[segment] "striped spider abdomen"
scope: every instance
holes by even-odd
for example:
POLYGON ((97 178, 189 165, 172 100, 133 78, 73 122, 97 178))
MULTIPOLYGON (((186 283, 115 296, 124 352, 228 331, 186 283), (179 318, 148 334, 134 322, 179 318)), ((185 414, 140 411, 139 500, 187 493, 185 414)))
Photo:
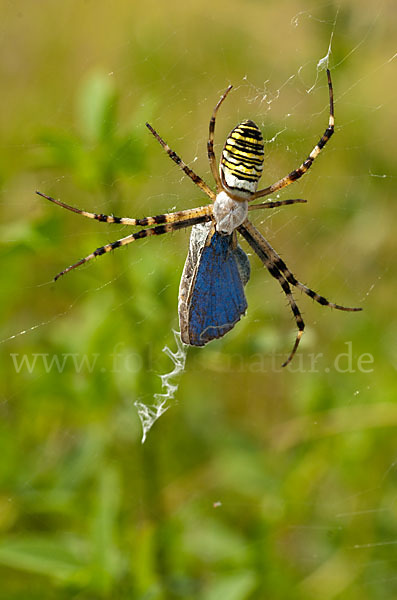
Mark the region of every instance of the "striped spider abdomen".
POLYGON ((219 169, 222 184, 226 190, 231 192, 234 195, 246 199, 250 199, 250 196, 256 192, 257 188, 258 182, 262 174, 264 158, 264 145, 262 133, 253 121, 249 120, 244 120, 231 131, 227 139, 222 152, 219 169))

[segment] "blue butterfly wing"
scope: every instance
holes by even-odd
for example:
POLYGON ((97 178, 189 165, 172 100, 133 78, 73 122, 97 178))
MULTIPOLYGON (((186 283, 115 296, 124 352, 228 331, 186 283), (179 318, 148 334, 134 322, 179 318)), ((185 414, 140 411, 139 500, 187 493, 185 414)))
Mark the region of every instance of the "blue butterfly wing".
POLYGON ((231 330, 245 312, 247 308, 247 302, 245 297, 242 279, 237 261, 241 262, 241 258, 232 246, 232 236, 223 236, 215 232, 211 239, 209 246, 204 247, 197 268, 195 279, 190 297, 188 327, 190 345, 202 346, 213 339, 221 337, 231 330))

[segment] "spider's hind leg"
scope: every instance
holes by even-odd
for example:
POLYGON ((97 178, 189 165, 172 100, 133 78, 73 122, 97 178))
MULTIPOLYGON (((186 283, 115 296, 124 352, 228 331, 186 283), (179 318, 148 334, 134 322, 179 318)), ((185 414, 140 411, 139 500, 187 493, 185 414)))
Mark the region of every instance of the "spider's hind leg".
POLYGON ((278 254, 266 240, 262 238, 262 245, 266 247, 276 267, 282 274, 289 283, 302 291, 321 305, 337 309, 343 311, 354 312, 361 311, 363 308, 347 307, 328 301, 325 297, 298 281, 278 254))
POLYGON ((294 317, 298 330, 294 345, 292 350, 286 361, 282 364, 282 368, 288 365, 292 360, 296 352, 303 334, 305 326, 302 316, 293 296, 290 286, 288 282, 275 264, 271 256, 262 243, 263 238, 257 229, 256 229, 248 219, 238 228, 239 232, 253 249, 266 267, 271 275, 278 281, 283 291, 286 296, 294 317))

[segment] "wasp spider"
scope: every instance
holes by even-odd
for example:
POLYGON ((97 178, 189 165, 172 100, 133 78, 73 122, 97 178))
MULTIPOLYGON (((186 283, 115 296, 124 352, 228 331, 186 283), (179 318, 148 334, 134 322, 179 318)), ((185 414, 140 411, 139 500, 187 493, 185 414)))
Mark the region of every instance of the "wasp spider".
POLYGON ((98 248, 86 257, 60 272, 54 280, 96 257, 146 237, 159 235, 193 226, 189 251, 182 277, 179 295, 179 316, 182 339, 186 344, 200 346, 227 333, 246 311, 247 305, 243 289, 249 278, 249 265, 248 258, 238 244, 236 232, 240 233, 258 256, 271 275, 278 280, 292 310, 298 331, 293 348, 283 366, 291 361, 297 349, 304 330, 304 321, 291 291, 291 286, 298 288, 320 304, 344 311, 358 311, 362 308, 350 308, 333 303, 298 281, 277 253, 248 218, 248 211, 272 208, 306 201, 301 199, 291 199, 250 204, 255 200, 274 193, 296 181, 306 173, 334 132, 333 89, 329 70, 327 70, 330 112, 328 126, 319 141, 301 165, 268 187, 257 191, 258 182, 262 174, 264 159, 264 142, 259 128, 250 120, 243 121, 231 131, 224 146, 218 170, 214 150, 214 134, 217 111, 233 87, 229 86, 216 105, 210 120, 207 148, 209 163, 216 186, 215 192, 171 149, 149 123, 145 124, 168 155, 183 171, 211 200, 211 204, 182 211, 137 219, 92 213, 73 207, 39 192, 38 194, 66 209, 101 222, 143 227, 140 231, 98 248))

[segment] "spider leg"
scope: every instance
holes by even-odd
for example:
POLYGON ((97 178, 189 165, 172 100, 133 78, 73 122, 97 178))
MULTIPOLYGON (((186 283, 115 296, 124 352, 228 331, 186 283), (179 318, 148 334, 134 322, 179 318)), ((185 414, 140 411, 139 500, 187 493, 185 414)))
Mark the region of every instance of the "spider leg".
POLYGON ((209 187, 193 170, 189 168, 179 156, 173 151, 171 149, 150 124, 146 122, 146 126, 158 141, 167 153, 168 155, 184 172, 211 200, 215 200, 215 194, 209 187))
POLYGON ((230 84, 216 105, 214 109, 210 120, 209 127, 209 136, 207 144, 207 149, 208 157, 212 174, 216 183, 217 192, 219 192, 222 188, 219 172, 214 151, 214 139, 215 123, 217 112, 219 108, 229 93, 232 88, 230 84))
POLYGON ((292 183, 304 175, 310 167, 334 132, 334 117, 333 90, 330 72, 327 68, 327 74, 329 93, 329 98, 330 110, 328 126, 324 133, 305 161, 296 169, 281 179, 270 186, 253 194, 252 199, 254 199, 274 193, 275 191, 279 190, 292 183))
POLYGON ((320 295, 297 280, 285 263, 273 248, 259 232, 261 246, 265 247, 274 264, 288 282, 302 291, 321 305, 326 306, 340 310, 345 311, 357 312, 363 310, 360 308, 346 307, 329 301, 324 297, 320 295))
POLYGON ((301 199, 286 199, 288 200, 278 201, 269 201, 258 204, 249 205, 248 208, 249 211, 259 209, 274 208, 286 205, 290 205, 298 203, 307 203, 307 200, 301 199))
POLYGON ((140 226, 144 227, 153 225, 157 225, 167 223, 173 223, 186 220, 197 216, 201 216, 205 214, 212 215, 213 210, 212 205, 209 205, 186 210, 149 217, 145 217, 140 219, 135 219, 127 217, 117 217, 113 215, 98 214, 85 211, 69 205, 59 200, 53 198, 38 191, 37 194, 62 207, 73 212, 88 218, 97 220, 101 222, 112 223, 133 226, 140 226))
POLYGON ((212 219, 209 213, 182 221, 170 223, 168 223, 151 228, 145 229, 98 248, 93 252, 72 265, 68 267, 56 275, 54 279, 55 281, 63 275, 96 257, 104 254, 143 238, 150 236, 156 236, 192 226, 199 223, 203 223, 212 219))
POLYGON ((300 342, 305 326, 302 316, 293 296, 288 282, 277 267, 271 255, 267 252, 267 248, 262 245, 263 238, 259 232, 247 218, 242 225, 238 229, 239 233, 245 238, 248 243, 256 253, 268 270, 271 275, 280 283, 282 289, 286 296, 291 308, 298 330, 294 345, 290 354, 287 359, 282 365, 283 368, 290 363, 296 352, 300 342))

